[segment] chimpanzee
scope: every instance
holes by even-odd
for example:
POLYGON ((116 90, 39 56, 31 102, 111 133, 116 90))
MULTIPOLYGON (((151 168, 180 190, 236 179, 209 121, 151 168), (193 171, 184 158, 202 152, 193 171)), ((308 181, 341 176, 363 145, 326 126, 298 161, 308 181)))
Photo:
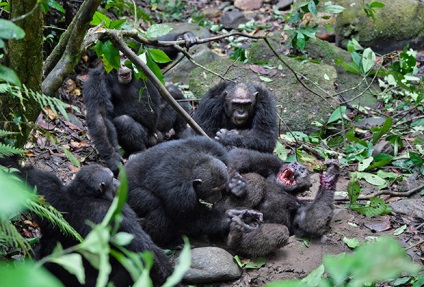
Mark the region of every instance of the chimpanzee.
MULTIPOLYGON (((83 87, 83 92, 86 109, 86 121, 91 138, 101 157, 109 168, 116 174, 118 173, 118 164, 123 162, 118 147, 118 143, 128 155, 135 152, 143 150, 159 142, 161 134, 158 130, 158 121, 164 126, 169 126, 167 115, 161 115, 161 97, 155 86, 148 80, 137 80, 133 77, 132 70, 124 65, 125 58, 121 58, 121 67, 118 71, 114 70, 107 74, 103 66, 90 70, 88 78, 83 87)), ((160 40, 174 40, 183 38, 188 46, 194 44, 196 39, 190 31, 182 34, 170 34, 160 38, 160 40)), ((163 49, 170 54, 171 59, 178 54, 168 47, 163 49)), ((169 112, 169 109, 164 109, 163 113, 169 112)), ((174 93, 175 88, 169 92, 174 93)), ((179 98, 179 94, 173 96, 179 98)))
MULTIPOLYGON (((161 97, 160 111, 160 115, 159 120, 157 124, 157 129, 160 133, 159 137, 165 139, 177 139, 182 137, 183 133, 187 127, 187 123, 185 119, 177 112, 171 107, 172 106, 161 97)), ((184 100, 186 99, 182 92, 174 85, 168 84, 166 87, 175 100, 178 101, 180 106, 190 115, 192 110, 190 103, 184 100)))
MULTIPOLYGON (((119 181, 113 178, 113 173, 108 169, 96 164, 82 167, 71 183, 65 186, 57 176, 52 173, 40 170, 33 167, 20 167, 16 164, 11 164, 20 170, 20 177, 30 185, 37 187, 37 193, 41 195, 54 207, 63 214, 65 219, 82 237, 86 237, 92 228, 87 222, 97 224, 101 222, 106 214, 113 200, 119 181)), ((134 238, 125 248, 134 252, 149 250, 154 254, 154 264, 150 274, 155 286, 161 286, 172 272, 172 266, 164 252, 159 248, 141 228, 134 211, 126 204, 122 211, 122 221, 119 226, 119 231, 133 234, 134 238)), ((59 242, 64 249, 79 244, 77 240, 67 234, 63 234, 58 228, 45 219, 38 219, 42 234, 40 252, 40 256, 44 257, 51 254, 59 242)), ((109 277, 109 281, 113 282, 115 286, 128 286, 134 282, 127 270, 115 259, 111 259, 112 270, 109 277)), ((61 267, 53 263, 48 263, 45 267, 61 280, 65 286, 81 286, 76 278, 61 267)), ((86 281, 84 286, 95 286, 98 272, 87 261, 83 261, 86 274, 86 281)), ((0 164, 7 162, 3 160, 0 164)))
POLYGON ((339 174, 339 166, 336 160, 326 161, 327 170, 325 174, 321 174, 319 190, 313 202, 309 203, 302 202, 296 198, 296 194, 307 190, 311 185, 309 173, 306 168, 297 162, 285 164, 276 156, 245 149, 232 149, 228 155, 228 167, 241 173, 242 178, 234 179, 231 184, 239 193, 231 193, 215 207, 224 211, 230 208, 249 208, 257 210, 263 214, 264 222, 282 224, 288 227, 290 233, 298 236, 319 237, 323 235, 327 229, 333 213, 333 203, 334 193, 339 174))
POLYGON ((208 90, 201 100, 198 106, 194 112, 193 118, 206 133, 211 137, 213 137, 225 146, 253 149, 258 151, 272 153, 275 147, 278 135, 278 129, 277 114, 274 97, 268 90, 261 86, 247 83, 233 83, 226 81, 220 83, 208 90))
MULTIPOLYGON (((128 202, 142 220, 143 227, 152 238, 154 242, 163 247, 171 247, 176 244, 183 234, 193 237, 206 236, 210 239, 221 239, 227 236, 230 228, 238 228, 240 234, 254 234, 252 239, 241 243, 237 248, 249 250, 250 241, 265 243, 267 249, 274 251, 284 245, 288 238, 287 228, 281 225, 275 227, 273 233, 264 233, 272 225, 262 224, 262 214, 254 210, 230 208, 226 210, 214 208, 213 205, 221 199, 223 191, 229 189, 231 193, 238 194, 245 187, 239 183, 243 180, 238 173, 229 173, 226 165, 227 149, 216 141, 207 137, 199 136, 186 139, 166 142, 139 153, 131 156, 125 166, 128 178, 129 193, 128 202), (234 227, 233 221, 237 223, 234 227)), ((234 231, 232 241, 236 239, 234 231)))

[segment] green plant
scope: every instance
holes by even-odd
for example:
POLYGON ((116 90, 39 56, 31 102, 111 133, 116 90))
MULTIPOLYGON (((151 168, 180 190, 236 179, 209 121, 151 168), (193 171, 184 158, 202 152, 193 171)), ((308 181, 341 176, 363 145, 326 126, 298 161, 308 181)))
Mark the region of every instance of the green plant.
POLYGON ((382 237, 375 241, 366 243, 356 248, 352 254, 342 254, 334 256, 326 255, 323 260, 324 263, 302 280, 294 280, 275 282, 265 286, 270 287, 336 287, 351 287, 376 286, 376 283, 391 281, 398 276, 407 277, 409 281, 418 280, 422 281, 417 274, 421 267, 411 261, 402 246, 395 239, 387 237, 382 237), (407 276, 408 273, 412 275, 407 276))

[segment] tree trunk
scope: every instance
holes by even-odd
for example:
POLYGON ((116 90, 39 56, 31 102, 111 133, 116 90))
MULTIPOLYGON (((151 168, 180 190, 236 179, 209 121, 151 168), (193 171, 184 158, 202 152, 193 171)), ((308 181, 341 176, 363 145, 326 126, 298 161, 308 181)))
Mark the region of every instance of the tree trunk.
MULTIPOLYGON (((24 30, 26 34, 24 38, 20 40, 11 40, 8 42, 7 65, 15 71, 21 82, 24 85, 29 89, 34 91, 41 92, 43 61, 42 49, 43 47, 43 16, 40 6, 33 10, 38 0, 10 0, 10 16, 12 20, 30 12, 32 12, 26 17, 14 23, 19 26, 24 30)), ((34 122, 40 112, 40 106, 34 101, 33 97, 29 97, 27 101, 24 101, 22 105, 19 99, 9 94, 2 95, 2 107, 1 111, 3 120, 6 118, 6 124, 2 127, 6 130, 20 132, 16 138, 15 147, 21 147, 25 144, 31 129, 28 123, 34 122), (15 121, 20 118, 18 122, 15 121)))

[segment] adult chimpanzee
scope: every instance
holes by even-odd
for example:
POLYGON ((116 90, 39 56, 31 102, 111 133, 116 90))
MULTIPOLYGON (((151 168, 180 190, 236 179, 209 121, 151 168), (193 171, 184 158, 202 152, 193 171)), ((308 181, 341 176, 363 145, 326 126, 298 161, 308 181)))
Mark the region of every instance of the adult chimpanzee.
POLYGON ((274 97, 268 90, 261 86, 247 83, 240 83, 222 82, 208 90, 201 100, 197 108, 194 112, 194 119, 210 137, 213 137, 225 146, 245 148, 271 153, 275 147, 278 134, 278 129, 277 114, 274 97))
MULTIPOLYGON (((307 203, 298 200, 295 195, 308 189, 311 185, 309 173, 306 168, 298 163, 284 164, 277 156, 244 149, 232 149, 228 155, 228 168, 240 172, 242 176, 232 181, 232 188, 237 190, 237 193, 231 193, 214 207, 223 211, 229 208, 251 208, 257 210, 263 214, 263 219, 265 223, 285 225, 290 233, 298 236, 319 237, 326 232, 333 213, 333 201, 335 188, 339 174, 339 166, 336 160, 326 161, 327 172, 320 177, 320 187, 313 202, 307 203)), ((229 246, 235 248, 241 254, 252 255, 252 250, 256 250, 253 255, 260 256, 269 253, 269 245, 264 245, 260 236, 257 241, 250 240, 254 235, 249 233, 244 224, 240 224, 237 220, 233 220, 228 242, 229 246), (240 245, 240 241, 245 243, 240 245)))
MULTIPOLYGON (((264 232, 271 229, 271 225, 261 223, 262 214, 256 211, 247 209, 232 209, 224 210, 210 207, 220 199, 224 190, 237 194, 245 187, 239 174, 228 172, 226 164, 227 149, 215 140, 199 136, 181 140, 166 142, 130 157, 125 166, 127 173, 129 190, 128 201, 139 217, 143 218, 143 227, 157 245, 169 247, 178 242, 183 234, 193 237, 197 237, 205 235, 215 238, 222 238, 227 236, 232 222, 236 222, 240 233, 254 234, 252 240, 263 242, 267 249, 274 251, 284 245, 288 237, 288 229, 280 224, 274 228, 272 233, 264 232)), ((241 242, 240 248, 247 247, 249 242, 241 242)))
MULTIPOLYGON (((37 193, 44 196, 47 202, 63 213, 63 217, 82 237, 86 237, 92 228, 87 222, 91 222, 97 224, 101 222, 106 214, 111 204, 119 182, 113 176, 110 170, 99 165, 91 165, 83 167, 76 175, 74 179, 69 185, 65 186, 57 176, 51 173, 39 170, 33 167, 19 168, 16 163, 11 164, 20 169, 20 177, 30 185, 37 187, 37 193)), ((151 271, 151 275, 155 286, 161 286, 172 272, 172 267, 163 251, 155 245, 147 234, 141 229, 134 211, 126 204, 121 212, 123 217, 118 230, 132 234, 134 238, 125 248, 134 252, 149 250, 154 254, 154 265, 151 271)), ((38 220, 42 232, 40 256, 44 257, 52 253, 59 242, 63 248, 68 248, 79 242, 69 235, 61 233, 57 227, 52 225, 48 220, 38 220)), ((127 270, 115 260, 111 260, 112 270, 108 279, 116 286, 128 286, 134 282, 127 270)), ((81 286, 76 278, 58 265, 49 263, 45 266, 67 286, 81 286)), ((84 286, 95 286, 98 272, 86 260, 84 264, 86 275, 86 281, 84 286)), ((1 160, 0 164, 5 165, 5 161, 1 160)))
MULTIPOLYGON (((161 97, 155 86, 148 80, 136 80, 132 74, 132 70, 125 66, 122 58, 121 67, 118 71, 114 70, 110 73, 106 73, 105 69, 101 66, 90 71, 88 78, 83 87, 83 92, 86 109, 86 121, 91 138, 101 157, 109 168, 117 175, 118 169, 118 164, 124 162, 119 152, 118 143, 128 155, 129 154, 146 149, 160 141, 160 132, 157 127, 159 120, 164 127, 171 124, 163 122, 167 120, 167 115, 161 116, 161 97)), ((180 35, 172 34, 161 37, 160 40, 175 40, 181 37, 185 39, 187 45, 192 45, 196 40, 192 32, 187 32, 180 35)), ((177 53, 168 47, 163 49, 169 53, 172 59, 177 53)), ((164 113, 169 112, 169 109, 164 109, 164 113)), ((171 94, 176 89, 171 89, 171 94)), ((173 96, 178 97, 179 93, 173 96)))

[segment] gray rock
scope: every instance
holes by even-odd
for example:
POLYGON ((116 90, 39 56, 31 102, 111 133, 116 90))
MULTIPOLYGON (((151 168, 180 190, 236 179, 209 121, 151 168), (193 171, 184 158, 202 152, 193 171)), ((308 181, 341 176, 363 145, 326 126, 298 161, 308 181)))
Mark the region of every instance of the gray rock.
POLYGON ((239 25, 248 22, 248 20, 244 15, 244 14, 237 9, 233 7, 228 7, 223 13, 221 17, 221 24, 222 24, 224 28, 231 29, 237 29, 239 25))
POLYGON ((261 0, 235 0, 234 2, 234 6, 242 10, 255 10, 261 8, 263 1, 261 0))
MULTIPOLYGON (((180 62, 168 72, 166 73, 164 78, 166 82, 179 83, 187 84, 189 76, 193 70, 198 67, 185 57, 181 62, 180 62)), ((220 59, 220 56, 207 47, 207 45, 198 45, 191 47, 189 52, 196 63, 201 65, 205 65, 209 63, 220 59)))
POLYGON ((394 202, 392 202, 388 205, 391 207, 393 212, 398 213, 417 218, 424 219, 424 204, 422 199, 418 198, 419 199, 404 199, 394 202))
POLYGON ((233 280, 240 278, 242 272, 230 253, 223 249, 215 247, 203 247, 201 248, 195 248, 191 250, 191 256, 192 258, 191 267, 184 276, 184 282, 191 284, 206 284, 214 282, 233 280))
POLYGON ((378 0, 386 5, 384 8, 375 8, 375 22, 369 17, 365 13, 360 1, 352 0, 336 0, 332 2, 347 8, 341 13, 337 15, 335 29, 336 37, 336 43, 342 47, 346 47, 347 42, 353 37, 357 39, 362 46, 366 47, 370 47, 376 52, 383 54, 393 51, 402 49, 408 44, 413 48, 419 50, 424 48, 424 4, 422 1, 412 0, 392 1, 394 0, 378 0))
POLYGON ((357 121, 355 125, 359 127, 368 129, 372 127, 380 126, 385 122, 386 118, 384 117, 370 117, 368 118, 364 118, 357 121))
POLYGON ((276 7, 280 10, 282 10, 290 8, 290 5, 293 4, 293 0, 279 0, 277 4, 276 3, 276 7))

